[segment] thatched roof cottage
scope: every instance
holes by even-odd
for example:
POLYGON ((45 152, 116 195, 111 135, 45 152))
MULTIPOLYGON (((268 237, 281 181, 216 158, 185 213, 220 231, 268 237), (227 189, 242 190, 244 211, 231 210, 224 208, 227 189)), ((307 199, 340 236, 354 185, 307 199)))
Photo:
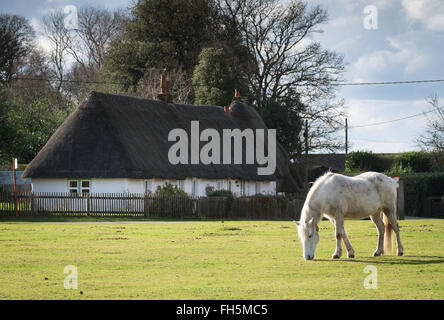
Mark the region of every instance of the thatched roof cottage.
POLYGON ((242 102, 236 100, 225 111, 223 107, 186 105, 119 95, 92 92, 63 123, 25 170, 23 177, 32 179, 34 192, 46 192, 141 193, 154 192, 156 187, 168 182, 175 184, 190 194, 202 196, 208 186, 218 189, 229 189, 237 195, 272 194, 279 192, 298 192, 300 185, 293 175, 285 150, 278 143, 276 153, 276 169, 273 175, 257 175, 258 164, 173 164, 169 161, 168 152, 175 141, 168 141, 169 132, 179 127, 189 133, 191 121, 199 121, 200 129, 213 128, 222 134, 223 129, 266 129, 264 122, 255 110, 242 102))

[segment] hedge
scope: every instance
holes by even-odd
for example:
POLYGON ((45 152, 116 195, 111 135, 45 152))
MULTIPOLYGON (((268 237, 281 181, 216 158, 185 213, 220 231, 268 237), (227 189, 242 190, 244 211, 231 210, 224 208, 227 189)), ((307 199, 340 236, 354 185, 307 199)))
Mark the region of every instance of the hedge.
POLYGON ((405 214, 408 216, 422 216, 423 205, 427 197, 440 197, 444 196, 444 172, 438 172, 436 173, 418 173, 402 176, 404 183, 405 214))
POLYGON ((428 152, 416 151, 397 154, 375 154, 370 151, 356 151, 348 154, 346 160, 346 172, 354 172, 373 171, 382 172, 388 175, 406 175, 419 172, 444 172, 444 153, 440 152, 428 152))
POLYGON ((357 152, 352 152, 347 155, 346 162, 346 171, 352 172, 355 171, 374 171, 381 172, 386 170, 390 167, 393 160, 392 158, 375 154, 370 151, 355 151, 357 152))

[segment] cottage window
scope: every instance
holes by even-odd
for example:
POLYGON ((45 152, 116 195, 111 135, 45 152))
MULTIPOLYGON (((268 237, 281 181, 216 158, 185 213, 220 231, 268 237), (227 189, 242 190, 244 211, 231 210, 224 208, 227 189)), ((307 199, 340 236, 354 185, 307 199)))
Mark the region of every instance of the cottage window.
POLYGON ((223 181, 219 180, 217 180, 217 190, 222 190, 223 188, 223 181))
POLYGON ((90 193, 90 181, 86 180, 72 180, 70 181, 69 182, 69 193, 75 194, 80 193, 78 194, 90 193))
POLYGON ((181 190, 185 190, 184 189, 185 180, 178 180, 178 185, 181 190))
POLYGON ((69 193, 76 194, 78 193, 78 181, 74 180, 75 181, 69 181, 69 193))
POLYGON ((86 193, 90 193, 90 181, 84 181, 86 180, 82 181, 81 182, 81 192, 82 194, 86 193))

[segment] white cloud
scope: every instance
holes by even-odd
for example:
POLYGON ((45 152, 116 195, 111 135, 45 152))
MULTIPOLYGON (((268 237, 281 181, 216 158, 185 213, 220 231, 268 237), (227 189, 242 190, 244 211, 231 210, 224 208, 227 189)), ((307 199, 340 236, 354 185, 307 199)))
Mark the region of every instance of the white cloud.
POLYGON ((413 21, 418 21, 422 24, 428 29, 432 31, 444 31, 444 1, 440 0, 403 0, 402 4, 406 14, 407 19, 413 21))
POLYGON ((422 70, 429 65, 431 61, 429 52, 423 48, 418 48, 417 43, 411 40, 405 40, 404 37, 389 36, 386 38, 387 48, 376 50, 370 53, 362 54, 352 66, 350 71, 354 81, 358 81, 358 79, 376 80, 389 79, 391 74, 406 76, 415 75, 418 71, 422 70))

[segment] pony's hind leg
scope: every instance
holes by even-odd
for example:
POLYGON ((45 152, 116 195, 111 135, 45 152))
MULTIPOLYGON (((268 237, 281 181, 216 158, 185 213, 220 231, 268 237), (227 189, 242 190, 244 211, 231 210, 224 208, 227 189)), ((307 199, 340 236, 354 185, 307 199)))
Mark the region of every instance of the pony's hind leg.
POLYGON ((402 256, 403 254, 403 246, 401 242, 400 236, 399 227, 396 216, 395 212, 396 212, 394 208, 390 209, 385 211, 386 216, 388 219, 392 228, 396 235, 397 243, 397 254, 398 256, 402 256))
POLYGON ((348 235, 345 229, 345 227, 344 225, 343 232, 343 240, 347 250, 348 256, 348 258, 354 258, 354 249, 349 240, 348 235))
POLYGON ((383 248, 384 240, 385 226, 382 219, 382 214, 383 213, 379 212, 370 217, 373 222, 376 226, 378 233, 378 242, 377 247, 373 255, 375 256, 379 256, 384 253, 383 248))

